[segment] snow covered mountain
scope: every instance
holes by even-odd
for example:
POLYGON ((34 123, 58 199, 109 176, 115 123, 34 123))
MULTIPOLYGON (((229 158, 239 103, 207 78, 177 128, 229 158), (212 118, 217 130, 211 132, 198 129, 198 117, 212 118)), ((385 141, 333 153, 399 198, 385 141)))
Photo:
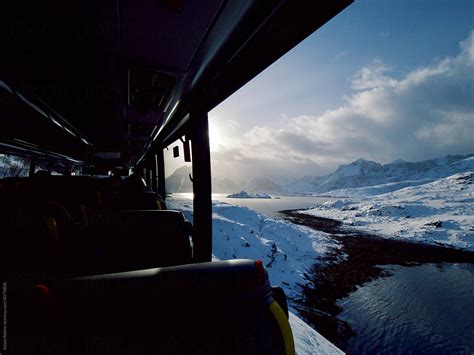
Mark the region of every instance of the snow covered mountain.
POLYGON ((423 162, 408 162, 401 160, 397 160, 383 165, 376 162, 365 160, 361 158, 349 164, 340 166, 334 173, 320 177, 311 177, 307 176, 283 186, 284 190, 290 193, 325 193, 330 191, 384 185, 381 193, 390 191, 394 191, 407 186, 414 186, 430 182, 458 173, 469 171, 474 171, 474 154, 468 155, 449 155, 445 157, 422 161, 423 162))
POLYGON ((250 182, 245 188, 249 191, 259 193, 280 193, 282 190, 281 186, 272 180, 267 178, 261 178, 259 179, 255 179, 250 182))
POLYGON ((226 193, 234 191, 238 191, 241 187, 238 185, 232 180, 230 178, 220 179, 213 178, 212 181, 212 191, 216 193, 218 193, 222 192, 226 193))
MULTIPOLYGON (((192 192, 193 188, 192 183, 189 176, 192 175, 192 170, 191 166, 182 166, 174 171, 170 176, 166 178, 166 188, 167 192, 171 193, 176 192, 192 192)), ((236 184, 235 182, 228 178, 223 179, 219 179, 213 178, 212 183, 212 191, 217 193, 222 192, 227 193, 236 191, 240 191, 241 187, 236 184)))
POLYGON ((174 171, 168 178, 167 176, 165 183, 167 193, 180 192, 193 192, 193 186, 189 176, 192 175, 192 168, 189 166, 182 166, 174 171))
MULTIPOLYGON (((340 220, 346 224, 390 238, 396 238, 431 244, 441 245, 474 251, 474 172, 463 172, 422 185, 403 188, 396 191, 377 195, 364 197, 349 195, 352 197, 327 202, 312 209, 302 212, 312 215, 340 220)), ((462 165, 468 163, 463 161, 462 165)))
MULTIPOLYGON (((277 193, 304 194, 320 194, 329 192, 333 195, 373 195, 393 191, 410 186, 416 186, 427 183, 455 174, 474 170, 474 154, 467 155, 449 155, 445 157, 427 160, 420 162, 408 162, 399 159, 387 164, 382 164, 361 158, 349 164, 339 166, 335 172, 324 176, 308 176, 286 183, 278 183, 270 178, 255 179, 248 183, 238 184, 229 178, 221 179, 214 178, 212 182, 214 192, 222 192, 229 193, 239 191, 243 189, 255 193, 268 193, 273 194, 277 193)), ((179 168, 165 180, 168 192, 192 192, 192 183, 188 177, 192 172, 191 166, 184 166, 179 168)))

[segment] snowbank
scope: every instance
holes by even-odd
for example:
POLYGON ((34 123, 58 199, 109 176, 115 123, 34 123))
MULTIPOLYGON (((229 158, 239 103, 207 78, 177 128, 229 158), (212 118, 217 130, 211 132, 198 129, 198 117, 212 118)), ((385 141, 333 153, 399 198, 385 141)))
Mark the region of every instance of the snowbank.
POLYGON ((417 186, 429 183, 435 181, 435 179, 423 179, 411 181, 413 180, 386 183, 372 186, 367 186, 355 188, 350 188, 335 190, 326 193, 326 195, 331 196, 349 196, 352 198, 356 197, 360 197, 373 196, 387 193, 399 190, 404 188, 409 187, 417 186))
MULTIPOLYGON (((326 234, 319 232, 281 220, 265 216, 247 208, 214 201, 213 206, 213 257, 218 260, 247 258, 257 260, 262 260, 268 271, 273 285, 282 286, 290 300, 299 298, 301 287, 298 285, 305 285, 308 281, 308 274, 311 268, 330 247, 335 245, 326 234)), ((169 208, 181 210, 188 220, 192 221, 192 200, 178 200, 168 199, 167 203, 169 208)))
MULTIPOLYGON (((292 300, 300 298, 301 286, 309 282, 307 275, 311 268, 329 248, 335 246, 326 234, 318 232, 280 220, 265 216, 247 208, 213 201, 213 258, 217 260, 242 258, 259 259, 263 261, 268 271, 272 285, 279 285, 284 289, 291 307, 292 300)), ((297 354, 344 354, 338 348, 327 340, 294 314, 290 312, 290 322, 294 337, 297 354)), ((192 200, 177 199, 168 199, 167 203, 169 208, 181 210, 185 215, 187 219, 192 221, 192 200)))
POLYGON ((321 335, 292 313, 290 311, 289 316, 289 320, 295 341, 296 354, 325 354, 329 355, 336 354, 345 354, 343 352, 321 335))
POLYGON ((474 250, 474 172, 467 172, 453 175, 433 182, 371 197, 352 197, 326 203, 309 210, 300 212, 312 215, 340 220, 347 224, 392 238, 408 239, 419 242, 449 246, 462 249, 474 250))

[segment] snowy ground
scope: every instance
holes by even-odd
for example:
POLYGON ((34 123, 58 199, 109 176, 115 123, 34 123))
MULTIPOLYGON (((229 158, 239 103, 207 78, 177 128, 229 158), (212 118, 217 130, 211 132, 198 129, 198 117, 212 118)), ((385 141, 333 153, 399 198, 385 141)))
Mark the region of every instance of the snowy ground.
MULTIPOLYGON (((432 244, 438 244, 474 251, 474 172, 465 172, 432 182, 403 188, 403 183, 391 184, 334 191, 334 195, 345 195, 350 197, 329 202, 301 212, 312 215, 340 220, 346 224, 391 238, 397 238, 432 244), (380 193, 397 189, 397 191, 380 193)), ((244 207, 213 201, 213 258, 218 259, 249 258, 262 260, 266 266, 273 284, 284 288, 290 302, 290 321, 294 334, 297 352, 301 354, 313 353, 336 354, 343 353, 295 315, 291 303, 300 297, 301 286, 310 282, 307 276, 311 268, 334 244, 326 234, 263 215, 244 207)), ((175 200, 171 199, 167 201, 169 207, 183 211, 187 218, 192 221, 192 200, 175 200)))
POLYGON ((371 196, 362 197, 364 193, 369 195, 369 189, 365 188, 353 189, 345 189, 343 193, 352 197, 336 200, 302 212, 312 215, 340 220, 349 225, 390 238, 408 239, 413 241, 447 246, 474 251, 474 172, 465 172, 422 185, 404 188, 397 191, 371 196))
MULTIPOLYGON (((290 300, 299 298, 301 289, 300 285, 306 285, 309 279, 307 276, 311 268, 327 250, 329 246, 334 246, 334 242, 325 234, 281 220, 266 216, 244 207, 232 205, 225 203, 213 201, 213 257, 218 260, 237 259, 247 258, 257 260, 262 260, 268 271, 273 285, 282 286, 290 300)), ((192 208, 191 201, 175 200, 169 199, 167 203, 169 208, 177 209, 183 212, 188 220, 192 221, 192 208)))
POLYGON ((345 354, 343 352, 309 326, 294 314, 290 312, 289 320, 295 341, 296 354, 322 354, 326 355, 339 354, 345 354))
MULTIPOLYGON (((290 304, 290 322, 294 335, 297 354, 322 353, 320 354, 341 354, 341 351, 295 315, 296 311, 291 306, 292 300, 300 298, 301 286, 309 282, 307 275, 311 268, 330 247, 336 245, 323 233, 315 232, 307 228, 263 215, 247 208, 213 201, 213 259, 232 259, 247 258, 256 260, 260 259, 266 265, 272 284, 280 286, 284 289, 290 304)), ((167 199, 168 208, 181 210, 188 220, 192 221, 192 207, 191 200, 179 200, 167 199)))

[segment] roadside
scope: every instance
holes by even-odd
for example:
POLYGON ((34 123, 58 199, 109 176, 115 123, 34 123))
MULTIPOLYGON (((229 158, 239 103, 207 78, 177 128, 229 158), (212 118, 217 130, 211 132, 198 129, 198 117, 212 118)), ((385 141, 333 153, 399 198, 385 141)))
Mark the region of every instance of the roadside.
POLYGON ((319 217, 303 213, 297 210, 281 211, 285 219, 293 223, 311 228, 329 234, 336 244, 333 248, 322 257, 322 261, 314 265, 311 271, 311 281, 303 288, 303 298, 294 305, 306 321, 325 337, 342 349, 346 348, 347 341, 354 333, 347 323, 338 319, 337 315, 341 312, 341 308, 336 305, 337 300, 345 297, 359 286, 378 277, 388 274, 377 265, 392 265, 413 266, 425 263, 439 263, 443 262, 460 263, 474 263, 474 252, 419 243, 408 242, 403 240, 383 238, 379 236, 358 230, 333 219, 319 217))

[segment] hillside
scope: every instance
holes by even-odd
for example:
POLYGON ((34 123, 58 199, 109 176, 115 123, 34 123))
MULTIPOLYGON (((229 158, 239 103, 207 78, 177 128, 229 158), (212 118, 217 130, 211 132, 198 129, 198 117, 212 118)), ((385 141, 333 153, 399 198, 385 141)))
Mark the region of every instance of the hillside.
POLYGON ((192 173, 192 168, 189 166, 182 166, 174 171, 168 178, 167 176, 165 183, 167 193, 180 192, 192 192, 193 188, 192 183, 189 177, 192 173))
MULTIPOLYGON (((214 201, 212 206, 213 218, 212 236, 213 242, 213 260, 223 260, 243 258, 258 259, 262 260, 269 274, 272 285, 278 285, 284 289, 289 301, 290 322, 295 341, 296 353, 301 354, 344 354, 340 350, 299 318, 297 311, 294 307, 295 302, 300 299, 302 286, 312 282, 308 278, 315 263, 321 263, 324 256, 337 245, 324 233, 319 232, 281 220, 262 215, 245 207, 230 205, 225 203, 214 201)), ((192 201, 185 198, 177 199, 172 198, 167 200, 169 208, 177 209, 183 212, 188 220, 193 221, 192 201)))
POLYGON ((402 160, 397 160, 383 165, 376 162, 360 159, 346 165, 341 165, 335 172, 325 176, 319 177, 305 177, 294 181, 282 187, 289 193, 324 193, 337 191, 340 195, 348 194, 347 189, 353 189, 379 186, 381 188, 370 189, 366 189, 366 194, 372 194, 383 193, 400 189, 409 186, 414 186, 430 182, 458 173, 469 171, 474 171, 474 155, 463 155, 449 156, 418 162, 406 162, 402 160))
POLYGON ((281 193, 282 189, 280 185, 276 183, 272 180, 267 178, 263 178, 259 179, 254 179, 246 186, 244 188, 249 191, 259 193, 259 192, 268 193, 281 193))
MULTIPOLYGON (((248 183, 238 184, 229 178, 221 179, 214 178, 212 182, 213 192, 231 193, 243 190, 255 193, 286 194, 329 194, 335 196, 358 196, 375 195, 398 190, 405 187, 422 185, 451 175, 470 171, 474 171, 474 154, 468 155, 449 155, 445 157, 427 160, 420 162, 409 162, 399 159, 387 164, 382 164, 361 158, 349 164, 339 166, 334 173, 323 176, 307 176, 285 183, 278 183, 270 178, 264 178, 254 179, 248 183)), ((192 192, 192 183, 188 177, 192 172, 191 166, 182 166, 166 179, 167 192, 192 192)))
MULTIPOLYGON (((179 192, 193 192, 192 183, 190 179, 190 174, 192 177, 192 170, 191 166, 182 166, 174 171, 170 176, 166 178, 166 189, 168 193, 179 192)), ((230 178, 220 179, 213 178, 212 183, 212 192, 217 193, 222 192, 227 193, 236 191, 240 191, 240 187, 233 181, 230 178)))
POLYGON ((413 186, 387 193, 359 198, 354 196, 325 203, 303 212, 312 215, 340 220, 348 225, 391 238, 407 239, 418 242, 449 246, 462 249, 474 250, 474 172, 466 172, 457 174, 418 186, 413 186))

